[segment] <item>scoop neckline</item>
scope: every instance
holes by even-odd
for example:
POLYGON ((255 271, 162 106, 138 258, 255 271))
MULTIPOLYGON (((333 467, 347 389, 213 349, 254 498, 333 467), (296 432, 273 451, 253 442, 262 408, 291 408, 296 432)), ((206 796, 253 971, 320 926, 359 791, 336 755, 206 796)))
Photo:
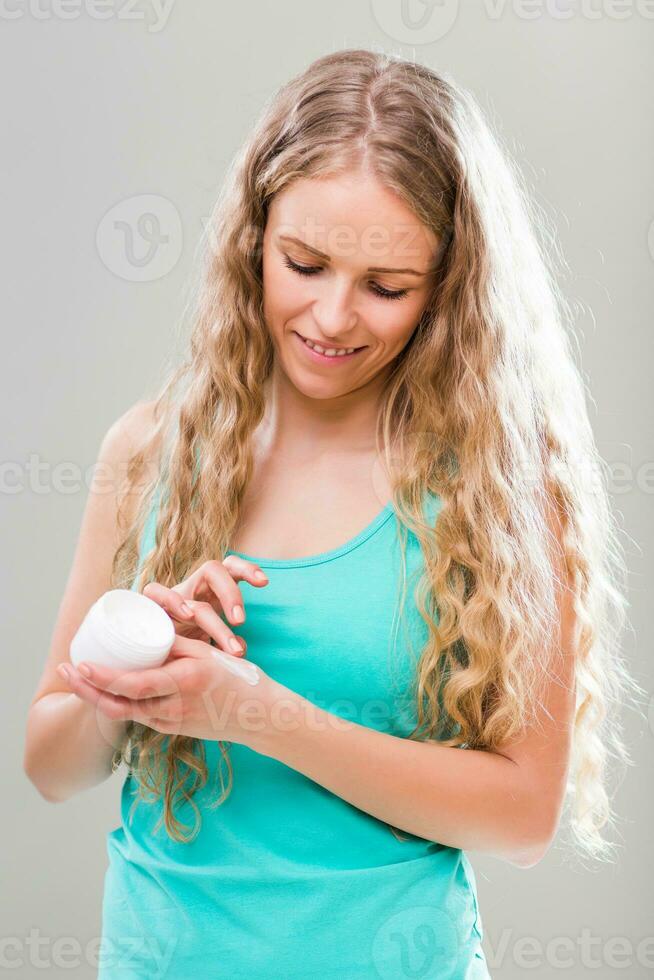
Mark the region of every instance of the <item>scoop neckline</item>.
POLYGON ((252 562, 263 568, 286 568, 320 564, 324 562, 330 561, 350 552, 362 544, 384 524, 391 516, 394 511, 392 499, 385 506, 368 525, 345 543, 333 549, 315 554, 292 559, 277 559, 261 557, 230 549, 226 550, 226 555, 233 555, 252 562))

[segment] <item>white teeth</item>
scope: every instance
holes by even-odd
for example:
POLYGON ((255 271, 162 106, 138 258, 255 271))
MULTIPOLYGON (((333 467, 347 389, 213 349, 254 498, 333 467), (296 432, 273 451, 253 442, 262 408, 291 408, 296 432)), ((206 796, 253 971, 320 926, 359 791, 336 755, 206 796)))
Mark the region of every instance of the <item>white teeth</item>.
POLYGON ((334 357, 343 356, 354 352, 356 348, 350 348, 337 350, 332 348, 328 349, 323 348, 319 345, 314 343, 307 339, 303 338, 305 344, 318 353, 334 357))

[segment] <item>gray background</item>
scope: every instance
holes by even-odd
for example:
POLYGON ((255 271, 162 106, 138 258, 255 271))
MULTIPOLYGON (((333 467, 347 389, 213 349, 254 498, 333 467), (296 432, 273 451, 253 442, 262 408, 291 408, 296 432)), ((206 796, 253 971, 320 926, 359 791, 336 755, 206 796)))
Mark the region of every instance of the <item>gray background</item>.
MULTIPOLYGON (((475 94, 518 159, 555 225, 570 269, 561 282, 576 310, 584 372, 592 394, 592 420, 601 454, 617 468, 612 494, 624 531, 630 567, 631 629, 624 639, 634 674, 650 692, 653 455, 650 394, 654 201, 651 196, 654 5, 634 2, 441 3, 420 23, 425 7, 411 0, 413 23, 401 20, 400 2, 307 4, 289 0, 245 5, 176 1, 162 16, 151 3, 109 5, 102 21, 90 0, 59 7, 12 0, 0 18, 4 145, 2 154, 5 368, 2 389, 3 410, 4 648, 8 661, 2 721, 6 727, 2 936, 10 939, 0 958, 0 972, 22 959, 15 976, 96 976, 85 947, 99 936, 106 832, 118 825, 120 776, 58 807, 44 802, 22 772, 25 715, 40 673, 72 556, 98 444, 111 423, 136 400, 152 396, 160 369, 178 342, 178 326, 202 228, 229 159, 272 90, 319 55, 345 47, 382 47, 450 73, 475 94), (167 239, 151 262, 141 261, 150 246, 136 235, 133 261, 117 249, 107 224, 115 216, 132 223, 143 210, 155 210, 167 239), (66 937, 81 944, 82 952, 55 944, 66 937), (164 199, 144 206, 143 194, 164 199)), ((627 740, 637 763, 616 792, 623 846, 618 864, 587 868, 573 864, 558 842, 536 868, 524 872, 479 854, 470 855, 477 873, 489 966, 494 977, 646 977, 654 968, 652 897, 652 710, 648 719, 626 712, 627 740)))

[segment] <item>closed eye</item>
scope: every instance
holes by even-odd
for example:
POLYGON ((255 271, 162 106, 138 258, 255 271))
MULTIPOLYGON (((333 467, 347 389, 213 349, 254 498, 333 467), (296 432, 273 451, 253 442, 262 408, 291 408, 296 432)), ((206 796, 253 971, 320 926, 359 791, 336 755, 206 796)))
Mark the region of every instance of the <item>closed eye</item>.
MULTIPOLYGON (((387 290, 375 282, 369 284, 373 292, 377 295, 385 299, 400 299, 409 293, 407 288, 395 291, 387 290)), ((286 266, 300 275, 307 276, 315 275, 321 271, 321 267, 306 266, 300 265, 292 261, 289 257, 285 255, 284 260, 286 266)))

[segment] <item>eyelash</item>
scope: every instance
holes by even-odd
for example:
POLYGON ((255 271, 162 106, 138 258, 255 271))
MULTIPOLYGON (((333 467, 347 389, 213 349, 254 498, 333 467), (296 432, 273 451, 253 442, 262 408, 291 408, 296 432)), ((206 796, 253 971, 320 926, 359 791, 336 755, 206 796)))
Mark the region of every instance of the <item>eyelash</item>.
MULTIPOLYGON (((376 284, 372 284, 373 291, 381 298, 392 300, 400 299, 407 295, 409 289, 404 289, 396 291, 388 291, 376 284)), ((320 267, 310 267, 299 265, 291 260, 288 256, 284 256, 285 266, 301 275, 310 276, 320 271, 320 267)))

